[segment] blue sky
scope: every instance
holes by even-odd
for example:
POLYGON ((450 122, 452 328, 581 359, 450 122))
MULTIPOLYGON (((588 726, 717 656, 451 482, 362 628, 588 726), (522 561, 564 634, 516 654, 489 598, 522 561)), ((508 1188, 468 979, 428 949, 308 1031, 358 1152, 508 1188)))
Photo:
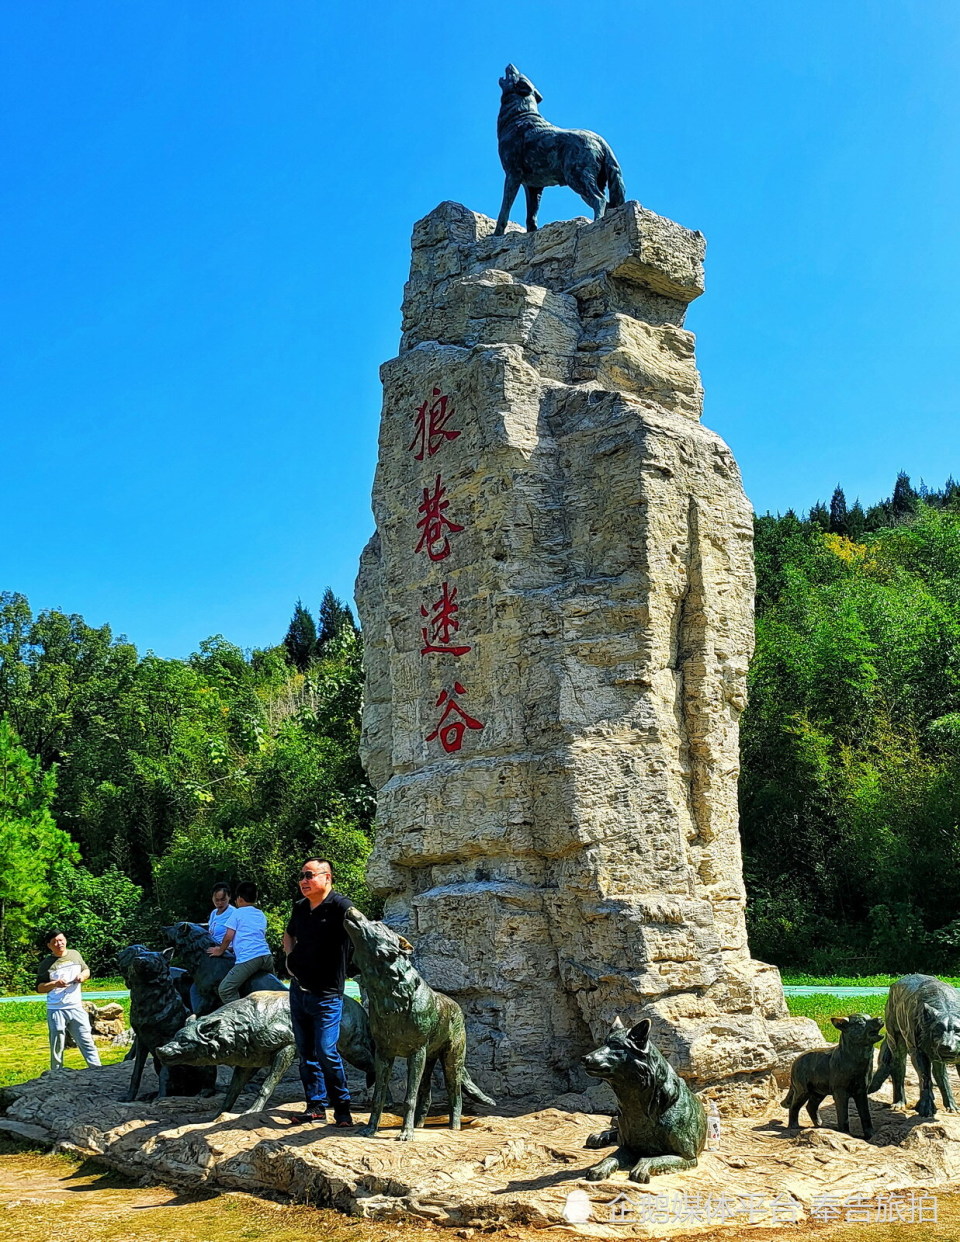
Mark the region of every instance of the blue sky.
MULTIPOLYGON (((298 595, 315 608, 326 585, 350 597, 359 552, 372 527, 369 504, 380 403, 378 365, 396 352, 411 224, 445 198, 495 216, 503 184, 494 138, 500 73, 512 60, 538 84, 549 120, 604 133, 624 168, 628 196, 707 235, 707 293, 689 312, 706 390, 705 421, 731 444, 757 509, 805 508, 843 482, 849 500, 887 495, 900 468, 933 485, 960 471, 958 448, 958 66, 960 8, 924 0, 779 4, 591 0, 472 5, 284 0, 0 1, 0 107, 5 173, 0 193, 0 430, 5 536, 0 547, 0 589, 24 591, 34 608, 63 607, 165 656, 185 656, 216 632, 247 648, 279 641, 298 595)), ((546 191, 541 221, 582 214, 582 204, 568 189, 546 191)))

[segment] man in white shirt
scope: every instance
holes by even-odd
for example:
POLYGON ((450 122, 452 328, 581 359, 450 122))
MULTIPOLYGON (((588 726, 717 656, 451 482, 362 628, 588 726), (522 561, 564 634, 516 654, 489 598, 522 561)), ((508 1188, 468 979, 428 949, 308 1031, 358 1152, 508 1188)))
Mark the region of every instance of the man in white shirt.
POLYGON ((207 927, 210 934, 218 944, 222 942, 229 917, 234 913, 236 908, 230 901, 231 891, 228 885, 220 882, 213 890, 212 894, 213 908, 208 919, 207 927))
POLYGON ((36 991, 46 995, 51 1071, 58 1071, 64 1068, 63 1061, 67 1029, 71 1033, 88 1067, 98 1067, 102 1064, 90 1030, 89 1018, 82 1004, 81 983, 90 978, 90 970, 77 950, 68 950, 66 937, 62 930, 54 929, 47 934, 45 942, 50 952, 37 968, 36 991))
POLYGON ((219 984, 218 992, 223 1004, 238 999, 243 983, 256 973, 273 971, 273 956, 265 937, 266 917, 256 904, 258 893, 256 883, 244 882, 237 887, 236 908, 226 921, 223 939, 220 944, 206 949, 209 956, 223 956, 231 947, 236 956, 236 963, 219 984))

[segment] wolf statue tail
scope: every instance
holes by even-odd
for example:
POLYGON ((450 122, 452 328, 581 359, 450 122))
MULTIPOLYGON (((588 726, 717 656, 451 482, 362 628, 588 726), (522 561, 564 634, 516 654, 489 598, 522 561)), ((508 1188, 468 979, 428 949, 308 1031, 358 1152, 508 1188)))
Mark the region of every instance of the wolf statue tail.
POLYGON ((462 1092, 477 1102, 485 1104, 489 1106, 496 1107, 496 1101, 491 1098, 482 1092, 471 1079, 465 1067, 462 1076, 462 1092))
POLYGON ((609 204, 611 208, 623 205, 625 201, 625 187, 620 167, 611 149, 607 146, 604 153, 604 171, 608 188, 609 204))
POLYGON ((893 1057, 888 1039, 884 1039, 878 1060, 877 1069, 872 1078, 867 1089, 868 1093, 874 1093, 880 1088, 886 1079, 891 1074, 893 1057))

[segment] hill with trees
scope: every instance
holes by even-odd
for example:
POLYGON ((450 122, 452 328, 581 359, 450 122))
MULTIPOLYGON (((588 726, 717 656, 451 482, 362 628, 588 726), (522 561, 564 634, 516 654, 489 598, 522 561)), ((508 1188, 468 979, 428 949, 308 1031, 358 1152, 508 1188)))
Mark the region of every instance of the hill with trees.
POLYGON ((955 969, 960 953, 960 627, 960 487, 950 479, 942 491, 915 490, 901 473, 890 497, 865 510, 837 488, 829 506, 817 503, 802 520, 793 513, 756 517, 757 645, 749 676, 749 702, 742 723, 741 821, 751 942, 755 955, 780 964, 837 972, 955 969))
POLYGON ((15 978, 25 957, 32 962, 37 933, 54 918, 80 943, 97 970, 110 971, 116 946, 157 936, 162 920, 206 918, 213 881, 257 879, 276 935, 297 889, 294 875, 302 856, 317 850, 334 861, 338 888, 368 906, 364 871, 375 803, 358 758, 362 643, 349 609, 326 591, 316 625, 299 600, 285 640, 273 648, 245 653, 220 636, 208 639, 186 662, 143 655, 107 627, 91 628, 80 617, 53 610, 34 615, 23 595, 0 595, 0 983, 15 978))
MULTIPOLYGON (((207 639, 189 660, 164 660, 56 609, 34 615, 23 595, 0 595, 0 984, 14 982, 35 959, 37 931, 57 919, 100 971, 110 971, 116 945, 158 938, 162 920, 205 917, 214 880, 258 880, 275 940, 296 891, 295 872, 302 857, 318 852, 335 862, 338 887, 371 911, 365 880, 375 801, 360 764, 361 640, 349 608, 327 590, 315 616, 298 600, 286 636, 275 647, 245 653, 220 636, 207 639)), ((848 503, 841 487, 802 518, 791 512, 756 517, 757 641, 742 729, 741 820, 751 946, 761 959, 818 972, 957 971, 960 952, 960 485, 915 490, 901 473, 890 497, 868 507, 848 503)))

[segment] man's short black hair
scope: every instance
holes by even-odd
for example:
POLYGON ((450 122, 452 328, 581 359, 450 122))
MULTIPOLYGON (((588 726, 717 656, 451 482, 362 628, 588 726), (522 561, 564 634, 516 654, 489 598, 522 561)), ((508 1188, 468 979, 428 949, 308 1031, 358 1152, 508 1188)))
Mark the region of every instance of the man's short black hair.
POLYGON ((231 886, 225 882, 218 882, 213 885, 212 894, 214 896, 221 892, 225 893, 228 898, 232 895, 231 886))
POLYGON ((43 945, 48 947, 51 940, 60 935, 63 935, 66 940, 66 933, 62 928, 54 927, 54 928, 44 933, 43 945))
POLYGON ((251 881, 246 881, 238 884, 236 892, 237 898, 245 901, 251 904, 255 904, 258 899, 258 887, 256 883, 251 881))
POLYGON ((334 873, 334 869, 332 863, 327 859, 317 856, 312 856, 304 861, 304 867, 309 863, 314 862, 329 869, 332 880, 334 873))

